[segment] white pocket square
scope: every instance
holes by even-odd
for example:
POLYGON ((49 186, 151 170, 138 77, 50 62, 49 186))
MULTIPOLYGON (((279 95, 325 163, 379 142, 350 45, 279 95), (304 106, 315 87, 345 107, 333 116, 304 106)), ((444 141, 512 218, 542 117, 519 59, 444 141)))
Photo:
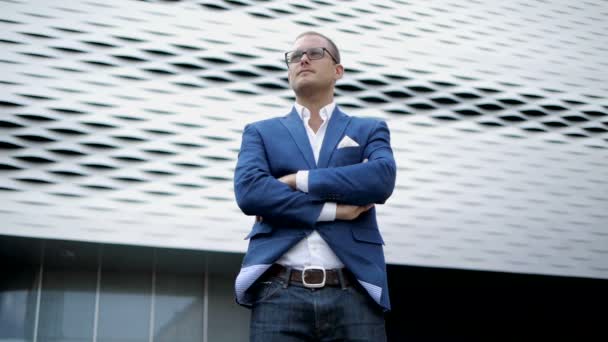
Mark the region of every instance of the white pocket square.
POLYGON ((348 136, 346 134, 343 139, 340 142, 337 147, 337 149, 339 149, 347 147, 358 147, 359 145, 358 143, 348 136))

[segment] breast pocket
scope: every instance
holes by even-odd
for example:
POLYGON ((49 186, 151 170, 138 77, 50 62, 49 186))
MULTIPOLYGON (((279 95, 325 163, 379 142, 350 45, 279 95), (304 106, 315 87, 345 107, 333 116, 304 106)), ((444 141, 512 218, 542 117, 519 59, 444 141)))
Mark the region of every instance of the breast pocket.
POLYGON ((332 160, 333 166, 343 166, 355 164, 362 162, 362 150, 360 146, 356 146, 354 147, 344 147, 336 150, 333 155, 332 160))

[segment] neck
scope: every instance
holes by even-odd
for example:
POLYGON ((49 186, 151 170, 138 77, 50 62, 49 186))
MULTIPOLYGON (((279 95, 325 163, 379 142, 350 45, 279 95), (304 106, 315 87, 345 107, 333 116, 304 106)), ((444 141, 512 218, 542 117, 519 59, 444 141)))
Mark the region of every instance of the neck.
POLYGON ((333 100, 333 91, 325 94, 315 94, 318 96, 313 96, 307 95, 309 96, 296 95, 296 101, 300 104, 306 108, 311 112, 311 116, 319 116, 320 109, 334 101, 333 100))

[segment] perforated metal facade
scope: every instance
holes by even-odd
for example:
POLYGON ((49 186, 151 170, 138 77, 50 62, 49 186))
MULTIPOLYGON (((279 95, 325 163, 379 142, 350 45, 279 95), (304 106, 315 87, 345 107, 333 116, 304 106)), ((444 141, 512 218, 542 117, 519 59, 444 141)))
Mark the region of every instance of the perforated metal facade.
POLYGON ((381 118, 389 123, 398 170, 397 188, 387 204, 377 208, 389 263, 608 278, 608 23, 608 3, 600 0, 577 3, 566 1, 249 1, 38 1, 2 1, 0 51, 0 200, 1 234, 180 248, 243 252, 252 219, 241 214, 234 201, 232 177, 244 123, 287 113, 295 99, 288 85, 282 55, 298 33, 317 29, 333 38, 341 49, 346 74, 337 87, 337 102, 348 114, 381 118))

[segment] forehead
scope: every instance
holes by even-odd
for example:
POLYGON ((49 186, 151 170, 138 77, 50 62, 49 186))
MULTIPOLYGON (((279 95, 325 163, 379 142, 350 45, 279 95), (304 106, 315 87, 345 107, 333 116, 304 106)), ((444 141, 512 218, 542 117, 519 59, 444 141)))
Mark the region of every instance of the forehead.
POLYGON ((327 41, 323 38, 319 36, 315 35, 307 35, 297 39, 294 43, 293 46, 294 49, 302 49, 314 47, 327 47, 327 41))

